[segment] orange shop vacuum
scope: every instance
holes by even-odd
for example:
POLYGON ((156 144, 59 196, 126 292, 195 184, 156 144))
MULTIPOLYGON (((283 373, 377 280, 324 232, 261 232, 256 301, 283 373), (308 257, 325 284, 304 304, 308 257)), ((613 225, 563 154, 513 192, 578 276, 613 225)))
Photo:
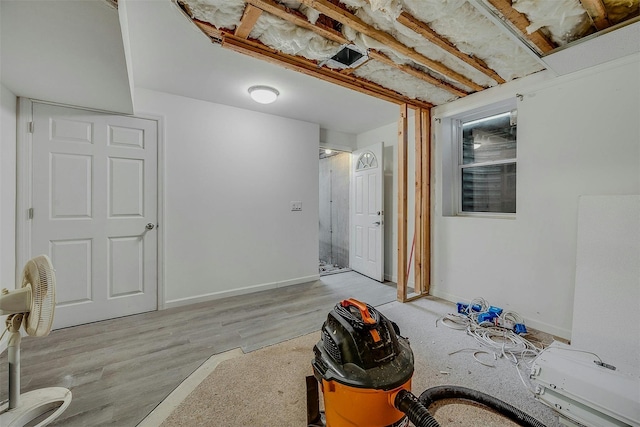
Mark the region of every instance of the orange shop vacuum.
POLYGON ((411 382, 414 370, 414 357, 407 338, 401 336, 398 325, 367 304, 354 299, 346 299, 337 304, 329 314, 321 329, 321 340, 313 347, 314 355, 312 366, 314 375, 306 378, 307 394, 307 427, 408 427, 410 422, 417 427, 439 427, 438 422, 432 417, 427 408, 434 401, 442 399, 460 399, 471 400, 493 409, 523 426, 544 427, 542 423, 514 407, 493 397, 477 391, 457 386, 441 386, 428 389, 418 398, 411 393, 411 382), (322 391, 324 399, 324 412, 320 412, 318 384, 322 391))

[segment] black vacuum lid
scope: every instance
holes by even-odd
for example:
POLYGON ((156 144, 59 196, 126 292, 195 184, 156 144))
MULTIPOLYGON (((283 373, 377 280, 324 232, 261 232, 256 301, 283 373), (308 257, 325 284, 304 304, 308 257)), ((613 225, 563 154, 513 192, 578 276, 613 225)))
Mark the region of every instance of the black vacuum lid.
POLYGON ((401 336, 398 326, 368 304, 349 298, 337 304, 329 314, 323 325, 321 339, 314 348, 315 357, 312 363, 316 377, 328 381, 334 381, 354 387, 388 390, 398 387, 410 380, 414 369, 413 355, 407 339, 401 336))

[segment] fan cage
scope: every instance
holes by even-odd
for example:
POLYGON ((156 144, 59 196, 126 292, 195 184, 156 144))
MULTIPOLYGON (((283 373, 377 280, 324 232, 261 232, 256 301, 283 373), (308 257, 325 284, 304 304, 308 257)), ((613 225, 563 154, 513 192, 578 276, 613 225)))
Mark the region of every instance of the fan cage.
POLYGON ((55 277, 53 267, 48 257, 41 255, 29 261, 25 267, 23 274, 23 286, 30 286, 32 293, 32 299, 30 312, 26 313, 24 326, 28 335, 33 336, 45 336, 50 333, 53 321, 55 305, 55 277))

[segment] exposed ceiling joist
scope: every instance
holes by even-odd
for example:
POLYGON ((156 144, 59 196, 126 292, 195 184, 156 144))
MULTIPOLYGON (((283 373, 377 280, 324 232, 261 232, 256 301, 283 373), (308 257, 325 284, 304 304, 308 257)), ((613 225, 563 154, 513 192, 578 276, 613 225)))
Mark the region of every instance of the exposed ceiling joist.
POLYGON ((427 73, 424 73, 406 64, 399 64, 395 62, 387 56, 375 50, 370 50, 369 53, 370 58, 374 59, 387 65, 400 70, 412 76, 427 82, 437 87, 444 89, 457 96, 462 97, 467 96, 469 93, 452 85, 435 78, 427 73))
POLYGON ((476 91, 484 90, 483 86, 477 84, 468 78, 452 70, 441 63, 433 60, 421 54, 414 49, 404 45, 391 35, 375 28, 356 16, 326 0, 301 0, 302 3, 339 22, 350 27, 359 32, 387 46, 400 54, 405 56, 418 63, 450 79, 458 82, 476 91))
MULTIPOLYGON (((310 23, 305 16, 298 12, 290 9, 283 5, 276 3, 272 0, 249 0, 246 2, 252 5, 298 26, 314 32, 330 40, 340 44, 346 44, 351 42, 344 35, 334 29, 320 23, 310 23)), ((382 53, 371 49, 369 53, 370 58, 402 71, 410 75, 440 88, 444 89, 457 96, 464 97, 469 93, 427 73, 405 64, 398 64, 382 53)), ((355 69, 347 69, 340 72, 343 74, 351 74, 355 69)))
POLYGON ((500 84, 506 81, 493 70, 488 67, 484 62, 479 59, 466 54, 457 49, 451 42, 438 34, 425 23, 417 19, 413 16, 406 12, 402 12, 397 18, 398 22, 419 34, 429 41, 468 64, 490 77, 500 84))
POLYGON ((514 9, 510 0, 486 0, 495 8, 510 22, 521 32, 523 36, 527 38, 543 53, 548 53, 557 47, 539 30, 529 34, 527 28, 530 24, 530 22, 525 15, 514 9))
POLYGON ((283 53, 257 42, 238 37, 227 31, 218 29, 209 23, 192 18, 193 22, 213 41, 220 44, 225 48, 270 62, 291 70, 296 71, 372 96, 397 104, 408 104, 418 108, 432 108, 433 104, 419 100, 409 98, 375 83, 340 73, 324 67, 319 67, 316 62, 296 56, 283 53))
POLYGON ((604 5, 601 0, 580 0, 582 5, 585 9, 592 20, 593 24, 597 30, 602 30, 607 28, 611 26, 608 18, 606 9, 604 5))
POLYGON ((235 32, 235 36, 246 39, 248 36, 262 13, 262 10, 248 3, 241 19, 240 25, 236 27, 235 32))
POLYGON ((308 21, 307 17, 296 10, 292 10, 284 5, 277 3, 273 0, 247 0, 247 3, 259 8, 264 11, 274 15, 298 26, 314 32, 341 45, 349 41, 338 31, 325 25, 318 23, 314 24, 308 21))

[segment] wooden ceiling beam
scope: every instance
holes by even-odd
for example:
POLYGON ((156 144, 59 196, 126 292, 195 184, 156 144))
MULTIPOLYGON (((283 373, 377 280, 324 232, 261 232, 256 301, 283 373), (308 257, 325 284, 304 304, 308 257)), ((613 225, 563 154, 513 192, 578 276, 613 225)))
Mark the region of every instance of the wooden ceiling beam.
POLYGON ((597 30, 602 30, 607 28, 611 26, 608 16, 607 11, 602 1, 603 0, 580 0, 581 4, 582 4, 597 30))
POLYGON ((556 48, 555 45, 539 30, 536 31, 530 34, 527 32, 527 28, 530 24, 530 22, 525 15, 517 11, 512 5, 511 0, 486 0, 495 8, 522 33, 522 35, 536 45, 541 52, 547 53, 556 48))
POLYGON ((209 23, 192 18, 193 22, 209 37, 215 42, 231 50, 264 60, 271 63, 314 77, 381 99, 397 104, 408 104, 420 108, 432 108, 433 104, 419 100, 413 99, 369 81, 352 76, 343 74, 324 67, 319 67, 316 62, 296 56, 283 53, 268 47, 259 42, 240 38, 229 32, 218 29, 209 23))
POLYGON ((325 25, 317 24, 313 24, 308 21, 307 17, 298 11, 289 8, 284 5, 277 3, 273 0, 247 0, 247 3, 262 10, 298 26, 314 32, 322 36, 327 39, 339 44, 347 43, 349 41, 338 31, 325 25))
MULTIPOLYGON (((290 9, 283 5, 271 0, 247 0, 248 3, 284 20, 311 31, 327 39, 340 44, 346 44, 350 42, 343 34, 330 27, 321 24, 309 22, 306 16, 295 10, 290 9)), ((381 52, 370 50, 369 56, 373 59, 395 68, 442 89, 446 90, 460 97, 468 96, 468 92, 454 86, 427 73, 405 64, 399 64, 392 60, 381 52)), ((341 72, 341 74, 349 74, 353 71, 348 69, 341 72)))
POLYGON ((427 40, 471 66, 490 77, 498 83, 505 83, 505 80, 496 72, 492 69, 488 67, 486 63, 478 58, 465 54, 458 49, 448 40, 437 33, 427 24, 419 20, 407 12, 402 12, 396 19, 399 23, 412 30, 423 37, 427 40))
POLYGON ((262 13, 262 10, 248 3, 246 6, 239 25, 236 28, 234 33, 238 37, 246 39, 248 37, 256 23, 262 13))
POLYGON ((404 45, 388 33, 381 31, 366 23, 361 19, 326 0, 301 0, 302 3, 347 26, 374 39, 399 53, 428 68, 449 78, 477 91, 483 90, 484 88, 466 77, 452 70, 441 63, 433 60, 421 54, 414 49, 404 45))
POLYGON ((435 86, 448 91, 456 96, 463 97, 467 96, 469 93, 446 82, 440 80, 432 76, 406 64, 399 64, 395 62, 387 56, 380 52, 374 50, 370 50, 369 53, 370 58, 374 59, 387 65, 400 70, 414 77, 422 80, 435 86))

